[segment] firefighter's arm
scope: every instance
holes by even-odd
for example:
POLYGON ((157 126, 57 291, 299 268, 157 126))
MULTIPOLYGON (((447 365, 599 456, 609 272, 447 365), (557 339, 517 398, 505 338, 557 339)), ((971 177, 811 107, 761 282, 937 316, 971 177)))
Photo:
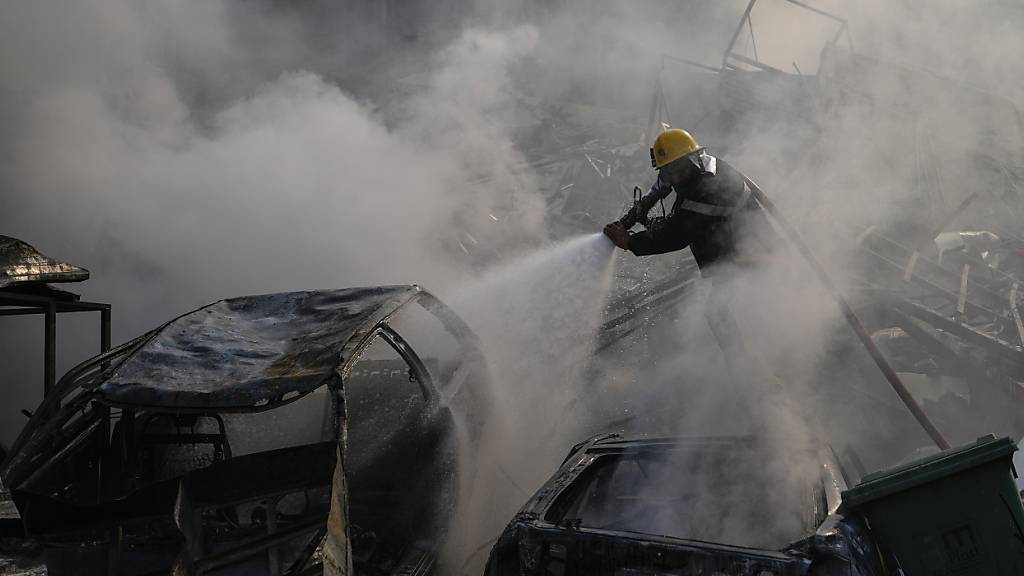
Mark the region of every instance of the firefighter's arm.
POLYGON ((687 247, 702 234, 706 233, 710 218, 692 212, 680 210, 645 231, 630 234, 627 248, 637 256, 656 255, 683 249, 687 247))

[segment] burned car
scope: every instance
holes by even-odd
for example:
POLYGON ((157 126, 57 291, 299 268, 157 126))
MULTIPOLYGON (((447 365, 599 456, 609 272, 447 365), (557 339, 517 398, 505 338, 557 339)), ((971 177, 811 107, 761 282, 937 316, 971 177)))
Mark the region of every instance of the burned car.
POLYGON ((661 438, 626 440, 614 435, 600 435, 574 447, 553 477, 526 503, 493 546, 485 572, 490 576, 518 574, 668 574, 681 576, 723 574, 732 576, 881 575, 871 542, 860 521, 840 514, 841 493, 848 483, 842 468, 830 451, 793 450, 789 457, 772 457, 755 438, 661 438))
POLYGON ((456 498, 459 459, 470 453, 487 405, 487 373, 474 335, 457 315, 419 286, 386 286, 260 295, 221 300, 174 319, 69 371, 39 406, 2 465, 2 477, 21 513, 26 533, 43 543, 49 574, 304 574, 308 573, 425 574, 431 570, 456 498))

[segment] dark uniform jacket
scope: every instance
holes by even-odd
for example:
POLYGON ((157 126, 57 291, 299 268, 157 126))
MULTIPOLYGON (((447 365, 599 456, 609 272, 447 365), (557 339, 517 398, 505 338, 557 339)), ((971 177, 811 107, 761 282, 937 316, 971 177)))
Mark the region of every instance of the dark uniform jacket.
MULTIPOLYGON (((676 198, 668 217, 652 219, 647 230, 630 234, 628 249, 639 256, 665 253, 690 247, 702 274, 707 275, 712 265, 729 261, 742 263, 755 260, 773 245, 775 234, 740 173, 725 162, 704 153, 702 171, 676 188, 676 198)), ((673 188, 660 175, 647 197, 665 198, 673 188)))

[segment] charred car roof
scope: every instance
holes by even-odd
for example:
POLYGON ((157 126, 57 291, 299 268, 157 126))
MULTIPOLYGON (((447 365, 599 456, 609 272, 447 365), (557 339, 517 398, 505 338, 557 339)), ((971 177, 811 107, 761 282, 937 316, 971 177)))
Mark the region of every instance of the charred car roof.
POLYGON ((130 406, 172 406, 179 409, 239 409, 254 406, 269 399, 305 394, 319 387, 332 377, 343 361, 343 350, 350 341, 367 336, 375 326, 422 293, 418 286, 384 286, 246 296, 221 300, 174 319, 148 334, 143 343, 130 352, 99 387, 99 394, 111 404, 130 406))

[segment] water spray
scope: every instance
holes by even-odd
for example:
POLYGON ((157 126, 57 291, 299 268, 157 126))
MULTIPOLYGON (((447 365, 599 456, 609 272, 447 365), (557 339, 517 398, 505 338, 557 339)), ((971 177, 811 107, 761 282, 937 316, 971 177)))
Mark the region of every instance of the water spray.
POLYGON ((586 359, 592 357, 607 295, 610 291, 615 250, 610 240, 600 233, 570 238, 498 264, 467 285, 443 297, 479 337, 491 376, 494 416, 487 421, 480 448, 480 460, 473 462, 473 492, 462 501, 461 530, 451 544, 457 554, 467 554, 490 545, 479 536, 500 532, 504 522, 543 481, 564 454, 565 447, 574 444, 589 423, 579 418, 566 418, 566 410, 581 394, 586 359))

